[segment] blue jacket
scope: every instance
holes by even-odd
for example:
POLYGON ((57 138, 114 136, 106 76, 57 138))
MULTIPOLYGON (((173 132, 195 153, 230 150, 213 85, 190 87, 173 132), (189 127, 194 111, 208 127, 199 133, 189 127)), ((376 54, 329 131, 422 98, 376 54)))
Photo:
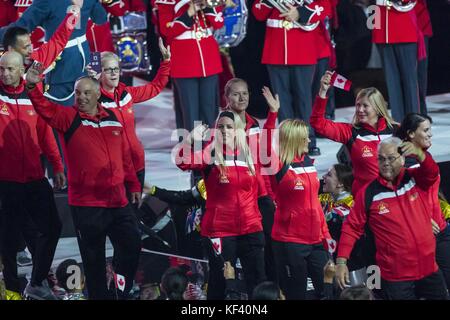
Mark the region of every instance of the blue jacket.
MULTIPOLYGON (((72 4, 71 0, 34 0, 32 4, 15 23, 8 26, 18 26, 26 28, 31 32, 38 26, 42 26, 45 30, 46 34, 46 40, 48 41, 65 17, 68 7, 72 4)), ((54 84, 72 82, 84 74, 83 57, 76 45, 66 49, 62 52, 60 61, 58 58, 55 68, 47 74, 47 83, 54 84)), ((103 7, 98 0, 85 0, 81 12, 81 17, 80 28, 74 30, 70 39, 71 40, 86 34, 86 30, 88 19, 91 18, 95 24, 104 24, 107 20, 107 14, 103 7)), ((84 41, 82 48, 84 53, 86 66, 90 61, 90 52, 88 42, 84 41)), ((2 39, 7 27, 0 28, 0 38, 2 39)))

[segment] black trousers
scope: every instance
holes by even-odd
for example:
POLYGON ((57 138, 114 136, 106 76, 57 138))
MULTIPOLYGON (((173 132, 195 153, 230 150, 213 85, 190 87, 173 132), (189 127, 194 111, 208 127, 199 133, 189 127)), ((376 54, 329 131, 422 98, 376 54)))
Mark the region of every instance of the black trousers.
POLYGON ((447 225, 447 228, 439 233, 436 238, 436 261, 444 277, 446 283, 447 289, 450 288, 450 226, 447 225))
POLYGON ((202 240, 208 257, 209 265, 209 275, 207 297, 208 300, 224 300, 225 296, 225 281, 223 271, 224 261, 230 261, 233 267, 239 257, 242 267, 248 296, 250 298, 253 290, 258 284, 266 280, 264 260, 264 236, 263 232, 257 232, 240 236, 222 237, 222 252, 221 256, 215 255, 211 242, 207 237, 202 240))
POLYGON ((439 269, 439 271, 418 281, 406 281, 394 282, 381 279, 381 288, 386 299, 391 300, 416 300, 420 298, 424 298, 428 300, 444 300, 448 299, 448 294, 442 274, 439 269))
POLYGON ((322 243, 312 245, 274 241, 272 242, 280 286, 286 296, 286 300, 306 300, 307 280, 308 274, 311 278, 316 292, 316 296, 320 297, 323 292, 323 269, 328 260, 328 255, 324 248, 322 243))
MULTIPOLYGON (((267 65, 267 67, 274 95, 278 93, 281 106, 278 115, 278 119, 280 122, 286 119, 292 119, 296 118, 301 119, 309 124, 309 120, 312 110, 312 84, 315 71, 315 65, 294 65, 290 66, 278 65, 267 65)), ((316 147, 316 140, 314 130, 309 126, 309 131, 311 142, 309 146, 311 148, 316 147)))
POLYGON ((1 213, 0 250, 4 267, 3 273, 6 287, 10 291, 20 292, 20 286, 17 269, 16 255, 20 245, 22 235, 32 255, 33 265, 31 280, 31 285, 41 285, 42 281, 46 279, 51 266, 61 230, 61 224, 54 199, 53 191, 47 179, 43 179, 26 183, 0 182, 0 191, 2 207, 1 213))
POLYGON ((174 78, 172 79, 176 87, 181 108, 184 128, 190 131, 194 128, 194 121, 201 121, 213 127, 218 113, 219 105, 219 88, 218 75, 212 75, 212 76, 201 78, 174 78))
POLYGON ((401 122, 407 113, 414 112, 419 112, 419 94, 417 72, 417 43, 398 43, 396 44, 378 44, 378 48, 382 59, 389 97, 389 103, 394 120, 401 122))
POLYGON ((427 93, 428 75, 428 66, 429 44, 429 37, 425 36, 427 37, 424 37, 426 52, 427 52, 427 56, 424 60, 418 61, 418 83, 420 102, 420 111, 421 113, 426 115, 428 113, 427 109, 426 100, 427 93))
POLYGON ((133 285, 135 274, 138 266, 141 242, 135 214, 128 204, 125 208, 111 208, 89 207, 71 206, 71 210, 79 247, 82 258, 88 292, 88 296, 90 300, 100 300, 113 299, 107 291, 105 246, 106 236, 108 236, 114 248, 113 265, 115 273, 125 277, 125 287, 124 291, 116 290, 118 298, 126 298, 133 285))
MULTIPOLYGON (((320 88, 320 81, 325 72, 330 69, 329 64, 329 58, 322 58, 317 61, 317 63, 314 75, 312 87, 312 102, 314 103, 315 98, 319 92, 320 88)), ((334 88, 335 87, 331 86, 328 91, 328 101, 326 107, 326 117, 330 119, 335 119, 335 107, 334 88)))

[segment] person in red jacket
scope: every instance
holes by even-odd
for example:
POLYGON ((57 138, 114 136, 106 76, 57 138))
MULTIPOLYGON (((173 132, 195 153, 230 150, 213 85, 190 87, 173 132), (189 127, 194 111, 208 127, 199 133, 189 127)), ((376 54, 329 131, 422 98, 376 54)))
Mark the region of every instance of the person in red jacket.
POLYGON ((60 187, 65 183, 64 170, 59 152, 52 132, 42 118, 37 115, 25 90, 22 78, 24 73, 23 61, 20 54, 13 52, 6 52, 0 59, 0 160, 2 164, 0 168, 0 192, 2 207, 1 211, 0 250, 4 267, 3 274, 7 290, 18 293, 20 289, 16 262, 17 244, 22 233, 33 258, 33 270, 31 280, 25 290, 25 294, 35 299, 56 299, 45 280, 49 272, 61 229, 61 224, 53 196, 52 188, 44 175, 40 156, 42 152, 46 155, 53 166, 58 178, 55 182, 56 186, 60 187), (34 228, 29 228, 30 221, 34 228))
POLYGON ((378 165, 376 161, 378 144, 384 139, 389 137, 393 134, 395 125, 387 110, 387 105, 381 93, 375 88, 367 88, 360 91, 356 98, 356 108, 352 123, 340 123, 334 122, 325 118, 325 111, 327 99, 327 92, 330 86, 331 72, 328 70, 321 80, 321 87, 313 107, 313 111, 310 120, 311 126, 321 135, 327 138, 345 145, 350 153, 354 176, 354 181, 351 193, 355 196, 363 185, 378 176, 378 165))
POLYGON ((249 296, 256 285, 265 280, 264 259, 264 235, 261 220, 261 215, 258 209, 258 196, 266 196, 259 192, 259 171, 258 164, 253 161, 247 143, 243 125, 239 118, 229 111, 225 111, 219 114, 216 127, 217 131, 212 142, 206 145, 203 149, 195 150, 197 142, 205 136, 206 126, 202 125, 196 127, 179 146, 177 161, 177 166, 183 170, 196 170, 201 171, 205 182, 207 192, 206 209, 201 221, 201 234, 205 239, 210 269, 208 285, 208 299, 224 299, 225 287, 225 281, 222 270, 225 261, 230 261, 234 266, 238 257, 242 266, 249 296))
POLYGON ((129 148, 127 146, 123 126, 112 111, 102 107, 97 101, 100 97, 100 85, 96 79, 84 76, 75 83, 75 97, 76 105, 70 108, 48 101, 35 85, 41 81, 39 70, 33 66, 27 73, 27 88, 29 96, 36 110, 47 123, 59 132, 67 167, 69 184, 68 197, 86 277, 89 299, 105 299, 112 298, 108 295, 106 282, 105 241, 107 235, 114 246, 114 269, 117 276, 117 287, 116 296, 126 298, 132 286, 139 259, 140 245, 140 236, 135 215, 126 196, 125 183, 131 193, 132 203, 140 201, 141 188, 132 164, 129 148))
POLYGON ((404 5, 412 1, 408 0, 398 0, 394 1, 384 0, 376 0, 377 8, 375 19, 380 24, 374 26, 372 30, 372 42, 377 44, 382 60, 389 97, 389 105, 394 119, 399 122, 410 112, 419 112, 419 98, 417 72, 417 64, 423 54, 423 39, 421 40, 419 35, 420 31, 417 21, 416 13, 413 8, 406 12, 403 11, 410 7, 404 5), (400 11, 395 8, 405 8, 400 11))
POLYGON ((141 185, 141 192, 144 184, 145 174, 145 156, 144 149, 136 134, 135 119, 133 109, 134 103, 138 103, 146 101, 158 95, 166 85, 169 79, 170 67, 170 51, 164 47, 160 39, 160 49, 164 60, 160 67, 154 80, 146 85, 138 87, 128 86, 119 82, 120 72, 119 57, 115 54, 111 52, 103 52, 101 56, 102 72, 100 76, 101 90, 101 95, 99 102, 103 108, 112 110, 123 125, 127 144, 130 149, 134 169, 141 185))
MULTIPOLYGON (((286 119, 279 125, 279 152, 271 152, 278 164, 278 170, 270 176, 275 197, 276 209, 274 223, 272 230, 273 251, 280 285, 288 300, 302 300, 306 299, 307 281, 308 274, 312 279, 317 297, 322 295, 323 289, 323 271, 328 259, 328 255, 322 243, 331 239, 318 196, 320 182, 312 159, 308 157, 308 126, 304 121, 296 119, 286 119)), ((268 102, 270 109, 268 118, 264 126, 265 130, 274 130, 278 111, 280 107, 279 99, 273 97, 268 88, 263 88, 263 94, 268 102)), ((271 149, 270 137, 267 148, 271 149)))
POLYGON ((159 31, 164 40, 171 46, 172 59, 171 76, 175 84, 182 112, 184 129, 191 131, 194 126, 194 121, 202 121, 212 128, 218 111, 219 101, 219 91, 218 74, 223 70, 218 45, 213 35, 213 30, 221 28, 224 24, 222 14, 223 6, 213 8, 205 7, 203 0, 157 0, 159 31))
POLYGON ((447 299, 448 295, 444 279, 435 261, 436 241, 432 231, 432 225, 429 212, 428 193, 437 180, 439 173, 439 167, 428 152, 425 152, 410 142, 402 142, 398 137, 391 137, 381 142, 378 149, 379 176, 366 184, 356 198, 352 212, 344 222, 339 243, 336 276, 338 284, 342 289, 349 283, 348 270, 346 263, 355 242, 362 235, 366 223, 374 235, 376 250, 376 260, 381 272, 381 288, 386 298, 396 300, 425 298, 426 299, 447 299), (404 169, 405 156, 414 156, 421 164, 419 168, 409 169, 404 169))
POLYGON ((267 192, 267 197, 260 197, 258 200, 259 207, 262 215, 262 223, 266 241, 264 250, 265 258, 265 267, 268 280, 272 281, 276 281, 276 273, 270 236, 273 224, 275 208, 273 202, 274 195, 271 189, 270 180, 268 175, 263 173, 266 168, 262 167, 262 160, 271 160, 265 155, 261 153, 265 150, 260 147, 260 138, 265 137, 262 132, 256 119, 246 112, 249 103, 250 95, 247 82, 239 78, 232 78, 226 84, 224 88, 224 96, 226 103, 225 109, 233 112, 235 116, 239 116, 244 125, 244 129, 247 136, 247 141, 253 158, 257 161, 262 172, 261 177, 263 179, 259 181, 260 185, 260 189, 263 193, 267 192))
POLYGON ((420 103, 420 113, 427 115, 427 107, 426 102, 428 79, 428 67, 429 45, 429 40, 433 35, 432 26, 429 11, 427 5, 427 0, 417 0, 415 8, 414 8, 417 16, 417 20, 420 30, 419 36, 423 36, 426 54, 422 59, 418 61, 417 72, 418 70, 418 87, 420 103))
MULTIPOLYGON (((450 228, 445 220, 443 212, 440 205, 439 194, 440 176, 430 190, 428 200, 432 209, 430 211, 434 233, 436 237, 436 260, 439 267, 443 274, 446 281, 447 288, 450 288, 450 228)), ((414 145, 423 150, 429 149, 432 143, 431 140, 432 135, 431 130, 432 119, 428 116, 415 113, 412 113, 407 115, 401 124, 400 128, 395 135, 404 141, 411 141, 414 145)), ((416 158, 410 157, 406 157, 405 162, 405 167, 412 168, 420 166, 416 158)))
MULTIPOLYGON (((280 96, 282 107, 279 114, 279 121, 289 118, 299 118, 308 122, 311 114, 312 92, 312 84, 315 67, 319 55, 318 50, 318 39, 320 35, 316 29, 306 31, 298 24, 318 24, 330 15, 330 2, 314 1, 308 1, 301 5, 292 6, 287 2, 282 1, 290 8, 288 12, 281 12, 266 0, 254 1, 252 9, 253 14, 257 20, 266 22, 266 30, 264 47, 262 57, 262 63, 267 65, 268 71, 273 91, 280 96)), ((309 130, 311 143, 309 147, 311 155, 320 155, 320 151, 317 147, 314 130, 309 130)))

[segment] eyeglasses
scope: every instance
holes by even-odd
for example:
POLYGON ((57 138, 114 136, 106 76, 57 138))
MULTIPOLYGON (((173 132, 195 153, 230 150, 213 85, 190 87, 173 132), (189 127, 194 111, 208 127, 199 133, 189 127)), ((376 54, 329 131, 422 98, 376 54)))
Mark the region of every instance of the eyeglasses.
POLYGON ((107 68, 103 69, 103 72, 111 74, 115 73, 119 73, 120 72, 120 68, 116 67, 114 68, 107 68))
POLYGON ((390 164, 396 161, 397 159, 401 157, 401 155, 400 155, 396 157, 392 156, 388 156, 387 158, 380 156, 377 157, 378 162, 381 163, 385 163, 387 160, 390 164))

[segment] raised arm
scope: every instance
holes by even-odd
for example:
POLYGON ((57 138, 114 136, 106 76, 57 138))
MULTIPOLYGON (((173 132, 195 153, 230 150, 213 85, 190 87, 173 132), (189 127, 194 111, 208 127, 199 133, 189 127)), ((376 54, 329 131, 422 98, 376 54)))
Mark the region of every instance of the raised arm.
POLYGON ((266 0, 256 0, 253 5, 251 10, 255 18, 259 21, 263 21, 267 20, 274 9, 270 3, 266 0))
POLYGON ((222 6, 218 6, 214 8, 205 7, 207 8, 203 9, 206 18, 209 23, 213 28, 214 29, 219 29, 223 27, 224 25, 223 11, 224 7, 222 6))
POLYGON ((162 40, 160 37, 159 42, 160 50, 163 56, 164 61, 160 65, 158 72, 153 81, 143 86, 135 87, 131 86, 127 87, 127 91, 132 95, 133 101, 137 103, 145 101, 150 99, 158 95, 164 88, 169 81, 170 71, 170 48, 165 48, 162 40))
POLYGON ((26 87, 29 97, 37 113, 41 116, 44 121, 52 127, 61 132, 66 132, 69 128, 77 112, 74 108, 67 107, 51 102, 45 98, 43 94, 36 85, 41 81, 41 75, 39 71, 32 66, 28 71, 26 77, 27 82, 26 87))
POLYGON ((327 92, 330 86, 331 78, 332 73, 328 70, 321 79, 321 86, 318 95, 315 100, 310 118, 310 124, 313 129, 319 134, 331 140, 345 144, 351 139, 352 135, 352 125, 347 123, 337 123, 325 118, 326 105, 328 100, 327 96, 327 92))
POLYGON ((420 163, 420 167, 406 169, 411 175, 414 179, 418 187, 423 190, 427 190, 433 186, 437 182, 439 178, 439 167, 434 160, 429 152, 423 150, 410 142, 403 142, 400 147, 402 149, 402 153, 405 157, 412 156, 416 158, 420 163))
POLYGON ((47 43, 42 44, 39 48, 34 51, 31 56, 32 60, 38 61, 42 64, 44 69, 47 69, 56 59, 64 49, 71 36, 74 29, 75 23, 75 19, 79 19, 79 7, 78 9, 78 13, 71 13, 67 14, 65 18, 57 29, 47 43))

